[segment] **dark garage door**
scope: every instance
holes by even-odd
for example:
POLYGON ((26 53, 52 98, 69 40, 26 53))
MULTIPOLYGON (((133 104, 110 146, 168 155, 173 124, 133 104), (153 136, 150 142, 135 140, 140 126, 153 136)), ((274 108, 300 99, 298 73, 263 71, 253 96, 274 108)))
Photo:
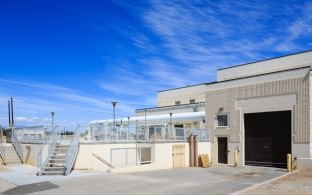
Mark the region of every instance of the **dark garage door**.
POLYGON ((273 112, 253 113, 244 115, 245 129, 245 164, 248 165, 271 166, 285 168, 287 164, 287 154, 291 152, 291 111, 279 111, 277 112, 273 112))

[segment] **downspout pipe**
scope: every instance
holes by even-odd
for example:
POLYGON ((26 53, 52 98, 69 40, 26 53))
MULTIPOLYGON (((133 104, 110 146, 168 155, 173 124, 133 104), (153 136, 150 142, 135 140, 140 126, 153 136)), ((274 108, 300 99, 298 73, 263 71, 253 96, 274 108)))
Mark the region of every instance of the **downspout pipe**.
POLYGON ((193 135, 192 133, 189 137, 189 161, 190 167, 194 167, 194 142, 193 144, 194 140, 193 135))
POLYGON ((193 136, 194 142, 194 166, 197 167, 198 167, 198 144, 197 135, 195 135, 193 136))

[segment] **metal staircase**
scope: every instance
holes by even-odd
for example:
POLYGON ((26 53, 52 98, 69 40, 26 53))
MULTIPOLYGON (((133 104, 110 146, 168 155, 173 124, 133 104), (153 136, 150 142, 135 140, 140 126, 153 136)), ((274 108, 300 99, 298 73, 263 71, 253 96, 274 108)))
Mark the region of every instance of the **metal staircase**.
POLYGON ((18 158, 20 159, 20 163, 23 163, 23 149, 18 140, 15 132, 12 127, 12 132, 11 141, 15 151, 10 153, 11 154, 13 154, 11 155, 17 154, 18 158))
POLYGON ((11 136, 11 140, 12 144, 9 143, 4 146, 3 141, 1 136, 0 139, 0 157, 2 161, 2 164, 6 165, 7 164, 14 164, 23 163, 23 150, 20 144, 17 139, 14 131, 12 131, 11 136))
POLYGON ((51 153, 48 157, 44 165, 41 170, 40 169, 39 175, 65 175, 66 169, 65 164, 65 160, 66 154, 68 151, 69 146, 67 145, 61 145, 57 144, 56 146, 51 149, 51 153))
MULTIPOLYGON (((41 175, 66 175, 70 174, 71 171, 75 160, 77 156, 79 148, 79 128, 77 128, 72 139, 71 139, 69 144, 63 143, 62 145, 62 140, 56 139, 55 138, 56 133, 51 134, 50 139, 52 140, 49 145, 48 155, 46 159, 43 164, 43 165, 40 166, 40 170, 37 174, 38 176, 41 175)), ((38 157, 42 155, 43 148, 42 148, 38 155, 38 157)), ((39 163, 41 162, 41 158, 38 159, 40 159, 39 163)), ((45 145, 42 146, 45 147, 45 145)))

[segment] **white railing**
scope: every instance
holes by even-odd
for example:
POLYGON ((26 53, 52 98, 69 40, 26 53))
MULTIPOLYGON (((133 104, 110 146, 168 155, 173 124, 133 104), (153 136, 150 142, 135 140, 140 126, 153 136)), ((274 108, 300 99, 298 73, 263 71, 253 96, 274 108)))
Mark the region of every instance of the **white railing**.
POLYGON ((91 126, 87 126, 85 127, 89 136, 87 139, 89 139, 88 141, 100 143, 121 143, 150 142, 148 143, 155 142, 186 142, 188 138, 191 133, 198 136, 198 141, 210 141, 209 134, 209 129, 184 128, 179 128, 169 127, 158 125, 143 127, 145 126, 129 126, 131 127, 123 126, 125 127, 120 126, 115 128, 110 126, 93 125, 91 126))
POLYGON ((12 132, 11 141, 22 163, 23 163, 23 149, 19 142, 15 133, 13 129, 12 128, 12 132))
POLYGON ((68 150, 65 156, 65 175, 67 175, 69 174, 71 170, 78 153, 79 147, 80 128, 79 126, 78 126, 71 141, 69 145, 68 150))
POLYGON ((44 142, 47 136, 48 136, 51 129, 51 127, 45 126, 32 126, 28 127, 19 127, 14 129, 16 133, 18 139, 20 143, 27 144, 40 144, 44 142))
MULTIPOLYGON (((41 148, 39 152, 38 153, 37 157, 38 159, 38 164, 37 162, 38 167, 43 168, 44 164, 42 161, 43 158, 44 148, 47 148, 48 153, 47 156, 52 152, 57 142, 60 138, 60 134, 57 129, 58 129, 58 126, 55 126, 50 133, 43 143, 41 148)), ((45 162, 47 159, 49 158, 45 158, 45 162)))

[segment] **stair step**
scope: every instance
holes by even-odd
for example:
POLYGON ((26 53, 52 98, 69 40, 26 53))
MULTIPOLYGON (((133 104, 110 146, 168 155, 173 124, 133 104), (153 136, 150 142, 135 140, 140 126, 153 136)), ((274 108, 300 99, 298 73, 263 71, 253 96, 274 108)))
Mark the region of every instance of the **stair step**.
POLYGON ((50 157, 49 159, 65 159, 65 156, 52 156, 54 157, 50 157))
POLYGON ((64 155, 53 155, 49 157, 51 158, 49 159, 55 159, 56 158, 61 159, 65 159, 66 156, 64 155))
POLYGON ((44 167, 43 169, 44 171, 53 170, 65 171, 64 165, 63 167, 44 167))
POLYGON ((52 151, 52 153, 60 154, 64 154, 63 155, 67 153, 67 151, 52 151))
POLYGON ((57 175, 55 174, 60 175, 64 175, 65 174, 64 171, 42 171, 41 174, 44 175, 57 175))
POLYGON ((52 156, 65 156, 67 154, 64 153, 54 152, 53 151, 52 156))
POLYGON ((46 163, 47 165, 52 164, 63 164, 65 163, 53 162, 48 162, 46 163))
POLYGON ((65 163, 65 159, 50 159, 47 161, 51 162, 49 161, 64 161, 65 163))
POLYGON ((58 149, 68 149, 70 147, 68 146, 63 146, 59 145, 55 147, 58 149))

